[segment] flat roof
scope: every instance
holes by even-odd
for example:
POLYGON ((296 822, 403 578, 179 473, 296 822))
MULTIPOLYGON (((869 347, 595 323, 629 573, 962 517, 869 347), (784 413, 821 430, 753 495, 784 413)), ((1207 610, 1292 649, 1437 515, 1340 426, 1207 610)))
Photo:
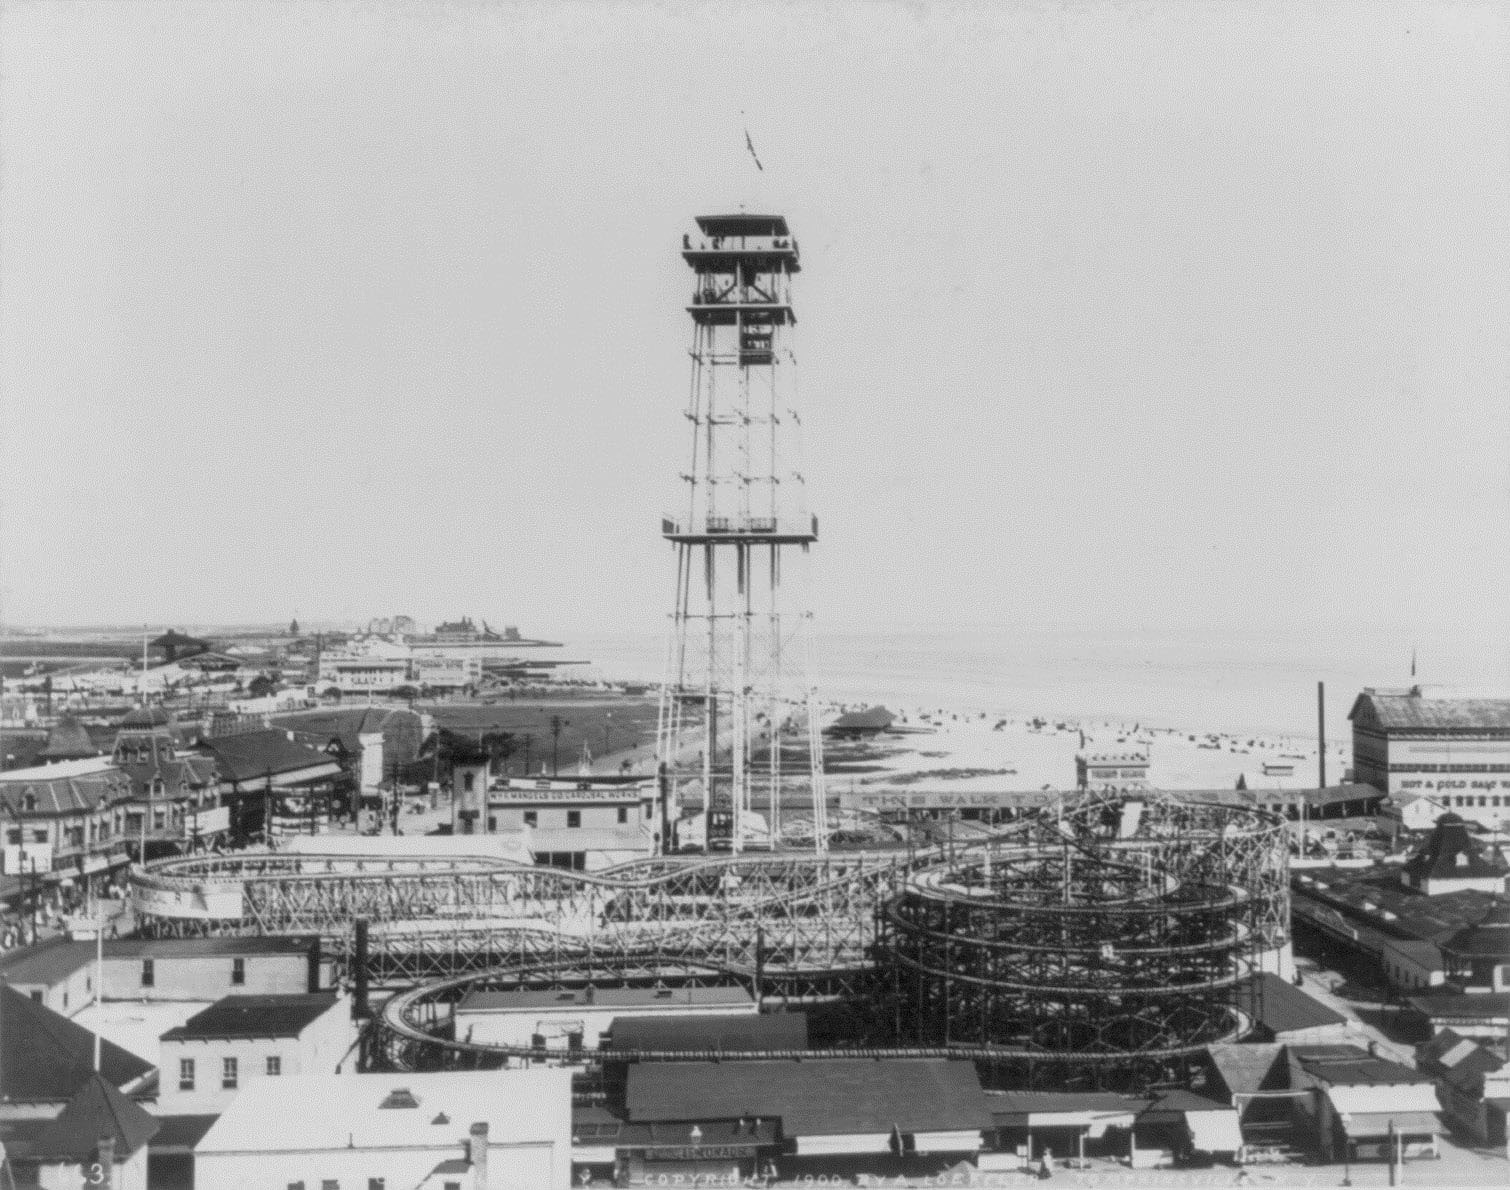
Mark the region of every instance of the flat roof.
POLYGON ((571 1123, 571 1071, 557 1067, 475 1072, 325 1075, 305 1075, 250 1079, 195 1148, 196 1156, 221 1153, 346 1151, 350 1149, 455 1149, 457 1154, 473 1123, 487 1123, 490 1145, 569 1142, 571 1123), (400 1102, 414 1106, 381 1106, 400 1102))
POLYGON ((672 989, 640 988, 598 988, 590 989, 475 991, 470 993, 457 1004, 456 1012, 503 1012, 552 1010, 579 1011, 585 1008, 658 1007, 747 1007, 754 1004, 753 996, 746 988, 726 987, 688 987, 672 989))
POLYGON ((784 1136, 863 1135, 987 1129, 996 1125, 972 1061, 909 1059, 864 1059, 640 1063, 628 1067, 625 1102, 631 1122, 780 1117, 784 1136))
POLYGON ((610 1027, 609 1050, 672 1051, 746 1051, 805 1050, 808 1043, 808 1023, 806 1014, 801 1012, 783 1012, 770 1014, 723 1016, 670 1014, 645 1017, 615 1018, 610 1027))
POLYGON ((696 216, 695 221, 698 227, 705 235, 742 237, 755 236, 786 236, 790 234, 785 216, 741 213, 732 214, 696 216))
POLYGON ((312 1023, 337 1005, 338 997, 333 993, 309 993, 305 994, 244 995, 228 996, 196 1014, 183 1024, 163 1034, 162 1041, 208 1040, 248 1038, 296 1038, 312 1023))

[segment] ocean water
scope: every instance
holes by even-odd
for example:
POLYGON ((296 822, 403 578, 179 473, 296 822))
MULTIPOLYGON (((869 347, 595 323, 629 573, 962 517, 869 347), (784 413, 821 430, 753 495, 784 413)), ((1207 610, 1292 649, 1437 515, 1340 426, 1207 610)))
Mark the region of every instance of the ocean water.
MULTIPOLYGON (((1326 684, 1327 734, 1333 744, 1350 738, 1346 714, 1364 686, 1411 685, 1411 646, 1385 634, 1353 633, 1342 639, 1287 638, 1260 632, 1151 637, 1082 630, 1028 630, 990 626, 820 633, 813 640, 814 677, 821 699, 850 704, 881 702, 894 708, 981 711, 1007 717, 1122 721, 1185 730, 1317 737, 1317 681, 1326 684)), ((665 637, 646 633, 570 637, 567 653, 592 660, 589 676, 657 682, 662 677, 665 637)), ((1415 680, 1465 691, 1510 693, 1510 665, 1502 648, 1469 648, 1450 654, 1436 649, 1415 680)))

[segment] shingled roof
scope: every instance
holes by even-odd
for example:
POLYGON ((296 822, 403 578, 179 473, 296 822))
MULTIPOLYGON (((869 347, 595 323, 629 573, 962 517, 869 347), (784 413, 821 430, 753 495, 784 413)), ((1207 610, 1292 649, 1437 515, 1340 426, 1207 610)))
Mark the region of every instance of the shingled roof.
POLYGON ((1349 713, 1349 719, 1360 726, 1399 731, 1431 731, 1472 730, 1510 733, 1510 699, 1492 698, 1439 698, 1422 696, 1418 686, 1409 690, 1364 690, 1358 697, 1349 713))
MULTIPOLYGON (((93 1071, 94 1035, 79 1025, 0 982, 0 1102, 60 1102, 70 1100, 93 1071)), ((155 1069, 149 1063, 102 1038, 100 1071, 112 1086, 126 1088, 138 1082, 155 1069)))
POLYGON ((1441 944, 1443 950, 1462 958, 1478 958, 1503 959, 1510 958, 1510 903, 1502 900, 1492 905, 1478 922, 1463 928, 1441 944))
POLYGON ((130 780, 116 769, 102 768, 80 772, 74 770, 80 765, 87 765, 88 761, 73 761, 0 773, 0 800, 9 816, 38 815, 59 816, 93 811, 102 803, 127 798, 130 794, 130 780))
POLYGON ((76 717, 65 714, 59 718, 49 733, 46 744, 37 754, 37 759, 44 761, 79 759, 98 755, 100 751, 91 740, 87 731, 76 717))

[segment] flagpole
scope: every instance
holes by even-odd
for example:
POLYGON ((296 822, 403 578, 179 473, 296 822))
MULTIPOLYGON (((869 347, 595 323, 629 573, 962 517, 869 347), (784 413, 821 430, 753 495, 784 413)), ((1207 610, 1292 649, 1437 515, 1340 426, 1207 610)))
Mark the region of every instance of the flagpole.
POLYGON ((104 907, 102 899, 96 902, 96 949, 94 978, 93 1071, 98 1074, 101 1068, 101 1031, 100 1007, 103 966, 104 907))

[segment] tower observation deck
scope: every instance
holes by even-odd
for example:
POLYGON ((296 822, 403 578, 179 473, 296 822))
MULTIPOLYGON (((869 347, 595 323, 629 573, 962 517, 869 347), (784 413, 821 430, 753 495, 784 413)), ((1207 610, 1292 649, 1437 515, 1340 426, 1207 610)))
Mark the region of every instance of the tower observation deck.
POLYGON ((709 847, 726 843, 734 852, 808 834, 807 823, 782 823, 782 796, 806 785, 814 846, 826 850, 822 752, 813 688, 808 684, 810 615, 805 601, 805 557, 818 536, 817 520, 808 509, 800 457, 800 421, 796 399, 792 279, 800 270, 799 248, 782 215, 737 214, 697 217, 697 233, 683 236, 682 256, 695 278, 687 312, 692 322, 690 390, 685 415, 691 432, 690 463, 681 475, 685 496, 679 511, 662 516, 662 534, 676 547, 676 595, 659 719, 658 754, 668 776, 671 806, 701 797, 709 847), (802 573, 787 575, 784 559, 796 553, 802 573))

